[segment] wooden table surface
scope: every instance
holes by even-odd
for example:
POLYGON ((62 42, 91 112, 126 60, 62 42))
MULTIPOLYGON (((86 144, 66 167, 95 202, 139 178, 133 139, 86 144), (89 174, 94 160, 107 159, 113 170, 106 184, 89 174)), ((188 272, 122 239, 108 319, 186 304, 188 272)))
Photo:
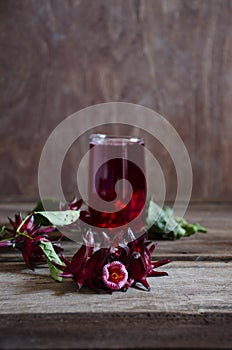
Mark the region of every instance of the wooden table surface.
MULTIPOLYGON (((191 204, 185 216, 190 222, 198 222, 208 228, 208 234, 199 233, 176 241, 159 241, 153 259, 171 258, 173 262, 159 269, 168 271, 168 276, 157 278, 150 278, 151 292, 140 291, 136 289, 130 289, 127 293, 117 292, 111 294, 96 294, 86 289, 78 292, 73 281, 67 279, 62 283, 57 283, 50 278, 46 266, 42 266, 34 272, 27 269, 19 253, 5 248, 0 250, 0 349, 84 349, 99 348, 142 349, 147 348, 166 349, 232 349, 232 343, 232 231, 232 204, 191 204)), ((7 216, 20 209, 31 208, 31 204, 3 203, 0 206, 0 221, 4 222, 7 216)), ((64 241, 65 254, 69 256, 78 249, 74 242, 64 241)))

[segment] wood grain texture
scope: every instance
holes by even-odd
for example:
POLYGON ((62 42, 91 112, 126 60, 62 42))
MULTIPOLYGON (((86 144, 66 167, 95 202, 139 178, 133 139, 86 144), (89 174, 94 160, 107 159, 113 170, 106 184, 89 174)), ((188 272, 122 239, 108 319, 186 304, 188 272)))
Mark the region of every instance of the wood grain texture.
MULTIPOLYGON (((170 1, 162 0, 119 0, 99 1, 79 0, 63 1, 1 0, 0 5, 0 112, 0 156, 1 161, 0 184, 0 198, 5 199, 33 199, 38 197, 37 178, 37 169, 40 155, 45 141, 54 128, 71 113, 93 104, 112 101, 124 101, 140 104, 153 109, 165 116, 177 130, 185 142, 192 161, 194 178, 193 200, 232 201, 231 165, 232 133, 231 111, 232 107, 232 7, 230 0, 174 0, 170 1)), ((176 184, 174 168, 170 159, 156 142, 148 137, 147 145, 157 156, 161 163, 165 176, 167 188, 167 199, 175 198, 176 184)), ((75 169, 77 161, 87 150, 86 141, 81 149, 76 148, 73 155, 67 156, 63 181, 66 193, 74 193, 76 177, 75 169)), ((128 132, 134 132, 132 127, 128 132)))
POLYGON ((78 292, 74 282, 68 279, 60 283, 53 281, 49 275, 47 267, 37 269, 36 271, 31 271, 26 268, 24 263, 6 262, 1 262, 0 267, 1 284, 0 289, 0 302, 1 306, 0 315, 11 313, 17 314, 26 313, 30 314, 37 313, 76 313, 80 312, 95 313, 103 313, 132 312, 136 313, 143 312, 176 312, 198 314, 202 312, 221 312, 232 313, 231 283, 232 273, 232 262, 174 262, 158 270, 168 272, 169 276, 148 279, 151 287, 151 292, 143 291, 132 288, 125 293, 121 292, 117 292, 112 294, 104 293, 99 295, 90 291, 87 289, 83 289, 78 292))
POLYGON ((119 313, 109 315, 105 314, 98 314, 93 317, 85 314, 68 313, 65 315, 57 313, 55 314, 35 314, 29 315, 25 314, 17 315, 13 314, 1 315, 0 324, 0 332, 5 336, 0 338, 0 349, 61 349, 231 349, 231 326, 232 320, 230 314, 220 314, 204 313, 197 315, 188 315, 153 313, 144 313, 135 315, 126 313, 123 314, 119 313))
MULTIPOLYGON (((214 205, 216 204, 200 205, 193 205, 192 203, 189 207, 185 217, 190 223, 199 223, 208 229, 208 234, 198 233, 190 237, 186 237, 175 241, 165 241, 159 240, 155 251, 154 252, 154 258, 168 258, 176 261, 222 261, 226 262, 232 260, 232 218, 231 214, 232 210, 232 205, 226 204, 214 205)), ((34 207, 34 203, 0 203, 0 224, 7 224, 7 216, 14 218, 14 213, 20 210, 25 211, 30 210, 34 207)), ((10 249, 2 249, 0 253, 0 261, 22 261, 21 253, 18 252, 9 248, 10 249)), ((65 239, 62 243, 65 250, 65 254, 70 257, 75 253, 78 248, 78 244, 65 239)))
MULTIPOLYGON (((45 265, 40 266, 35 272, 28 270, 19 254, 9 249, 1 249, 0 254, 0 349, 98 349, 227 349, 231 349, 232 341, 232 294, 231 290, 232 272, 232 229, 231 204, 217 205, 191 205, 185 217, 192 222, 197 221, 209 228, 208 234, 200 234, 174 241, 159 241, 153 257, 156 261, 162 258, 172 258, 173 262, 158 269, 167 271, 169 275, 161 278, 148 278, 152 288, 150 293, 131 288, 127 293, 117 292, 111 294, 96 294, 87 289, 77 290, 73 280, 66 279, 62 284, 52 280, 45 265)), ((0 208, 1 219, 7 213, 13 213, 16 207, 20 209, 20 202, 16 205, 1 203, 0 208)), ((77 250, 76 242, 64 241, 65 254, 69 257, 77 250)), ((21 208, 25 210, 32 208, 32 203, 22 203, 21 208)))

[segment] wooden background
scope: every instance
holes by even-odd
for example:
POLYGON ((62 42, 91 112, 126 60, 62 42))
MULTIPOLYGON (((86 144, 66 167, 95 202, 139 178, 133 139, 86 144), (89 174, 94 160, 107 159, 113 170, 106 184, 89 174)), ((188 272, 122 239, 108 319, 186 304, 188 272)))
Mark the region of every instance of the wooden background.
MULTIPOLYGON (((74 112, 90 105, 112 101, 122 101, 140 104, 153 109, 167 118, 173 125, 184 140, 192 161, 194 181, 192 201, 232 201, 231 160, 232 144, 231 140, 232 126, 231 118, 232 106, 232 1, 226 0, 79 0, 36 0, 0 0, 0 167, 0 200, 33 200, 38 197, 37 180, 37 169, 41 151, 48 136, 58 123, 74 112)), ((63 181, 66 193, 72 193, 76 176, 72 176, 78 158, 86 149, 82 147, 81 152, 74 157, 67 157, 63 181)), ((174 199, 176 182, 174 171, 169 159, 163 159, 162 165, 167 185, 167 199, 174 199)), ((155 144, 148 140, 147 146, 154 150, 155 144)), ((162 149, 159 156, 162 160, 162 149)))

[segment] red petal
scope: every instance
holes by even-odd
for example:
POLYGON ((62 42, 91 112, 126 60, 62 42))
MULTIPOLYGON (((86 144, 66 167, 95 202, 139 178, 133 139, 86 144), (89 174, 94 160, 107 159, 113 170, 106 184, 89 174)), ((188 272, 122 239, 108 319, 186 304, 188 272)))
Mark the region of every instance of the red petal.
POLYGON ((32 213, 27 219, 23 225, 23 227, 22 225, 23 230, 27 230, 29 231, 33 229, 34 227, 34 217, 32 213))
POLYGON ((88 258, 92 253, 93 252, 93 248, 92 246, 82 245, 80 248, 72 258, 71 262, 72 268, 76 268, 80 265, 86 262, 88 258))
MULTIPOLYGON (((12 220, 12 219, 8 217, 10 223, 16 231, 16 228, 17 230, 18 224, 17 223, 12 220)), ((10 229, 6 229, 8 230, 10 229)), ((9 231, 9 232, 10 232, 11 231, 9 231)))
POLYGON ((20 212, 17 214, 15 214, 15 222, 18 228, 18 225, 22 222, 23 218, 22 217, 22 213, 20 212))
POLYGON ((134 280, 135 282, 139 281, 145 277, 147 272, 147 269, 144 261, 140 253, 136 252, 134 252, 131 257, 130 263, 128 268, 129 278, 134 280))
POLYGON ((148 275, 147 277, 152 277, 165 276, 169 274, 166 272, 157 272, 159 271, 152 270, 148 275))
POLYGON ((150 286, 145 278, 141 280, 140 281, 140 282, 149 292, 151 288, 150 287, 150 286))
POLYGON ((151 255, 154 251, 156 247, 156 244, 152 244, 152 245, 148 248, 150 253, 151 255))
POLYGON ((163 265, 167 264, 171 262, 171 260, 167 259, 163 259, 165 260, 158 261, 154 263, 152 263, 152 267, 155 268, 156 268, 163 265))
POLYGON ((22 254, 25 262, 29 269, 34 270, 34 267, 31 261, 31 257, 32 251, 31 247, 27 247, 27 248, 22 250, 22 254))
POLYGON ((106 260, 109 255, 111 249, 107 248, 102 248, 98 250, 88 259, 85 268, 81 273, 81 280, 83 280, 83 284, 87 286, 92 289, 97 289, 101 283, 100 279, 102 272, 103 267, 106 263, 106 260))

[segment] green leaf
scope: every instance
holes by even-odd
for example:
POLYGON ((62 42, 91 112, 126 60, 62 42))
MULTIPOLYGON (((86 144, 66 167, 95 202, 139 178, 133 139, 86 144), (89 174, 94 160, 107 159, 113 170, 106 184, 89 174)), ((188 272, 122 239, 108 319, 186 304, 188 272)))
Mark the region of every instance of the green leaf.
POLYGON ((40 214, 36 214, 35 212, 34 216, 34 220, 35 224, 38 224, 42 226, 51 226, 52 224, 47 218, 40 214))
POLYGON ((146 222, 149 228, 148 232, 154 236, 152 237, 159 239, 159 238, 164 239, 171 239, 171 240, 180 238, 185 236, 189 236, 197 232, 207 232, 207 230, 203 227, 198 224, 190 224, 183 218, 179 218, 174 216, 173 210, 169 207, 165 206, 163 209, 157 204, 152 200, 148 202, 146 222))
MULTIPOLYGON (((43 202, 41 201, 38 202, 33 210, 33 212, 40 212, 44 212, 46 207, 46 211, 57 211, 59 207, 60 202, 58 200, 50 198, 46 198, 48 199, 44 199, 43 202)), ((47 219, 47 218, 40 214, 36 214, 36 213, 34 215, 34 220, 36 224, 39 224, 43 226, 49 226, 53 224, 47 219)))
POLYGON ((46 218, 49 222, 55 226, 62 226, 69 225, 77 221, 80 215, 80 210, 74 211, 76 210, 67 210, 65 211, 45 211, 35 212, 35 215, 40 215, 46 218))
POLYGON ((207 233, 207 230, 205 228, 198 224, 191 224, 193 225, 186 223, 182 224, 182 225, 186 231, 185 236, 189 236, 197 232, 200 232, 207 233))
POLYGON ((51 277, 55 280, 61 282, 63 278, 58 275, 63 272, 51 263, 54 262, 60 265, 64 265, 63 264, 59 257, 56 253, 51 242, 49 241, 41 241, 40 244, 40 246, 46 258, 47 263, 49 268, 51 277))

